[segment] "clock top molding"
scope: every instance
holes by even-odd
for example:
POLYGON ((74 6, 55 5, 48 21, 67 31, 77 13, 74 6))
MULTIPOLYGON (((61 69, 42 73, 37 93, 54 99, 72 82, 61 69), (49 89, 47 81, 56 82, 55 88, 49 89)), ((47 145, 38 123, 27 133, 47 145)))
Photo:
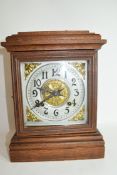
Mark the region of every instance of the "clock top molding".
POLYGON ((14 35, 9 36, 6 38, 6 42, 2 42, 1 45, 5 47, 8 51, 12 52, 19 51, 29 51, 48 50, 66 50, 70 49, 71 50, 80 49, 97 50, 101 48, 101 46, 105 44, 106 42, 106 40, 105 39, 101 39, 101 35, 99 34, 92 33, 88 31, 38 31, 40 32, 34 31, 36 32, 20 32, 14 35))

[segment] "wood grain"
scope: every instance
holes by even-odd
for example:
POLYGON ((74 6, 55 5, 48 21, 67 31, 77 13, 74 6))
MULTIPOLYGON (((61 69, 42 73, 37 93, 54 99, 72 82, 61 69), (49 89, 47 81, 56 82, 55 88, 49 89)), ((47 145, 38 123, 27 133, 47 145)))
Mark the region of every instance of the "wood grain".
POLYGON ((48 32, 21 32, 15 35, 8 36, 6 39, 6 42, 2 42, 1 45, 7 48, 8 51, 15 51, 40 50, 58 50, 73 49, 97 49, 101 48, 102 45, 106 43, 106 40, 100 38, 102 37, 99 34, 91 33, 88 31, 50 31, 48 32))
POLYGON ((86 159, 103 158, 104 156, 104 143, 103 139, 101 135, 98 131, 94 132, 94 133, 70 135, 65 135, 61 137, 60 135, 56 136, 44 137, 35 136, 37 137, 17 137, 15 134, 11 142, 10 147, 10 158, 12 162, 37 161, 57 160, 61 160, 78 159, 86 159))

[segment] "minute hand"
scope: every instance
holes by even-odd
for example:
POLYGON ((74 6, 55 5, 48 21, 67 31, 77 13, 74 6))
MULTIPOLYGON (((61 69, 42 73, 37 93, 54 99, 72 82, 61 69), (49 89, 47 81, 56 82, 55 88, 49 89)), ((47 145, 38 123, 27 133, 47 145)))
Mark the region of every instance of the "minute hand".
POLYGON ((54 96, 55 96, 52 92, 51 94, 39 103, 39 106, 44 102, 49 99, 53 97, 54 96))
POLYGON ((64 89, 62 89, 58 91, 52 91, 50 95, 44 99, 32 108, 32 109, 36 107, 40 107, 42 105, 40 104, 44 104, 42 103, 49 99, 55 96, 63 96, 59 93, 64 89))
POLYGON ((44 102, 49 99, 55 96, 63 96, 59 93, 64 89, 62 89, 57 91, 52 91, 51 94, 39 103, 39 106, 44 102))
POLYGON ((44 102, 49 99, 53 97, 55 95, 51 94, 50 95, 40 102, 31 108, 31 110, 36 107, 40 107, 43 103, 44 102))

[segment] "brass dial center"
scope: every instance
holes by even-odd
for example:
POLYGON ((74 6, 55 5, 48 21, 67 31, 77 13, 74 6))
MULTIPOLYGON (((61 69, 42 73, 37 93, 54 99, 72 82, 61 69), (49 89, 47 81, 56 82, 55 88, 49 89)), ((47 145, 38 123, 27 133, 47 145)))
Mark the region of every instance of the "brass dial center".
POLYGON ((45 100, 47 103, 53 106, 60 106, 62 105, 68 100, 69 96, 69 89, 67 85, 63 81, 59 80, 49 80, 45 82, 42 87, 42 91, 41 95, 43 100, 46 99, 48 100, 45 100))

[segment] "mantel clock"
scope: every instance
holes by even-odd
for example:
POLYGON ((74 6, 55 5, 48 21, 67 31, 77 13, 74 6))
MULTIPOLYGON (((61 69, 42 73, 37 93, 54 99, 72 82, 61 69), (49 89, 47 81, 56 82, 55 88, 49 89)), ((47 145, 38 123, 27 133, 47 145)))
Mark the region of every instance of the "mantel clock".
POLYGON ((13 89, 14 111, 16 127, 16 132, 11 140, 9 152, 11 161, 17 162, 18 161, 32 161, 55 160, 102 158, 104 157, 104 143, 103 138, 96 126, 97 116, 97 52, 106 41, 102 39, 99 34, 91 33, 88 31, 52 31, 44 32, 19 32, 18 34, 6 37, 6 42, 2 42, 2 44, 11 54, 11 65, 13 89))

